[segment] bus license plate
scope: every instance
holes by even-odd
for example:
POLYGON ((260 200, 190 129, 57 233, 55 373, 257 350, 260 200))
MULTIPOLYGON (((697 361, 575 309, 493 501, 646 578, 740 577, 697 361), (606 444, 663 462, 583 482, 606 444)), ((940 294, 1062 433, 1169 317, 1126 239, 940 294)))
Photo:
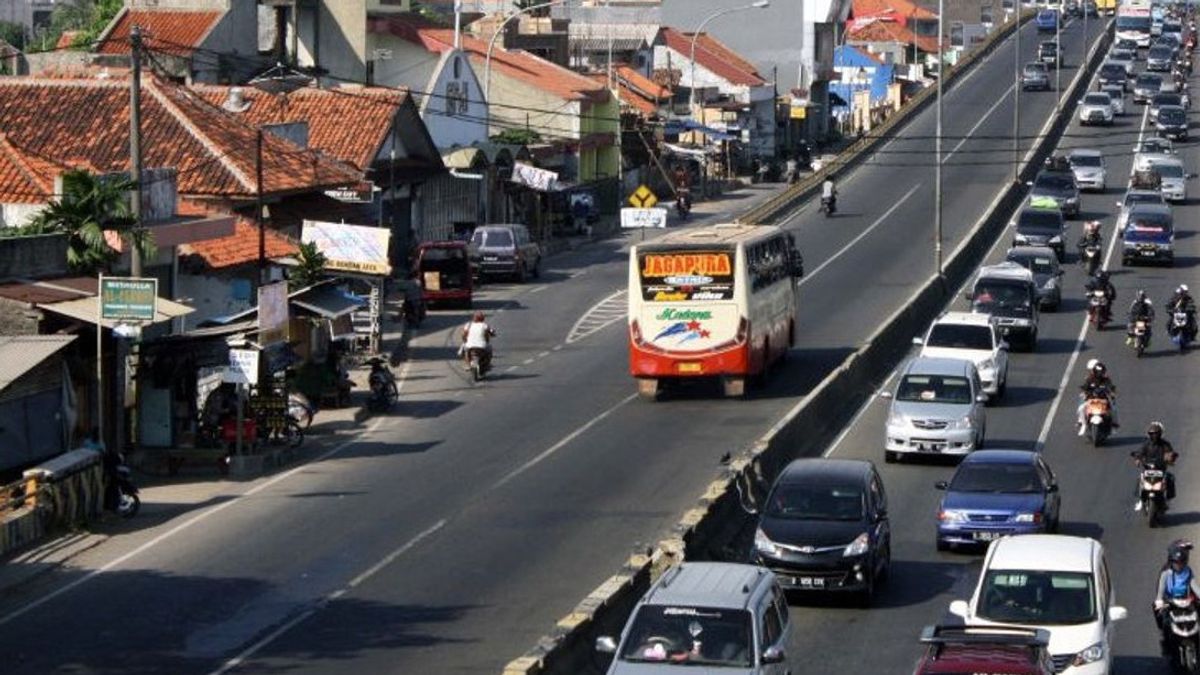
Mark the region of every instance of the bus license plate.
POLYGON ((702 372, 702 364, 698 362, 677 363, 677 372, 684 373, 698 373, 702 372))

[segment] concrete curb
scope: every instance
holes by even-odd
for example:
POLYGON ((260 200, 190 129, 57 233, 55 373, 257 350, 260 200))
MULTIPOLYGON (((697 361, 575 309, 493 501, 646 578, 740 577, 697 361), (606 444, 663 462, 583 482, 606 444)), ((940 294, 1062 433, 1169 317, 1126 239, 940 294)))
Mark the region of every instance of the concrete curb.
POLYGON ((531 650, 505 667, 504 675, 580 674, 593 671, 593 642, 598 635, 618 635, 635 603, 666 567, 683 559, 727 558, 731 545, 748 520, 745 502, 760 502, 780 471, 794 458, 812 455, 831 442, 878 386, 910 350, 911 340, 946 305, 954 288, 966 281, 1006 226, 1010 214, 1024 201, 1024 181, 1036 172, 1043 158, 1052 151, 1072 116, 1078 94, 1102 58, 1112 37, 1112 21, 1069 86, 1061 113, 1047 126, 1024 158, 1018 181, 1002 190, 946 263, 943 277, 931 277, 863 343, 748 450, 735 457, 725 471, 707 486, 696 507, 684 513, 671 536, 645 555, 632 556, 623 570, 596 589, 531 650))

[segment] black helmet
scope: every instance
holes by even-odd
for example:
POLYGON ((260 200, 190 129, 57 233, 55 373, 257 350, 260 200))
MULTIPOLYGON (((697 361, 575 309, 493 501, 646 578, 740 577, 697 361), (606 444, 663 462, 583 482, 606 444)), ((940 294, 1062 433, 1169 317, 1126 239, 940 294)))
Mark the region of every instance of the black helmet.
POLYGON ((1145 433, 1149 436, 1162 436, 1164 429, 1162 423, 1158 421, 1153 421, 1148 426, 1145 433))
POLYGON ((1188 548, 1181 546, 1176 546, 1174 541, 1168 548, 1168 563, 1175 564, 1187 565, 1189 560, 1189 553, 1188 548))
POLYGON ((1097 272, 1096 277, 1100 282, 1108 281, 1110 277, 1109 271, 1102 269, 1097 272))

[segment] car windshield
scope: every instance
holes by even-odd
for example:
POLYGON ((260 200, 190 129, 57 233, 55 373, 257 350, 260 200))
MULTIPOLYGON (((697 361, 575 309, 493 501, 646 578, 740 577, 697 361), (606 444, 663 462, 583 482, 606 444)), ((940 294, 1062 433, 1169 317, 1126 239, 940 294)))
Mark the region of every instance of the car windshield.
POLYGON ((1159 76, 1151 74, 1141 74, 1136 81, 1136 87, 1151 88, 1158 88, 1161 84, 1162 80, 1159 76))
POLYGON ((1115 28, 1119 31, 1135 31, 1148 32, 1151 24, 1151 19, 1147 16, 1118 16, 1115 28))
POLYGON ((1048 275, 1055 273, 1055 268, 1051 259, 1052 258, 1032 255, 1019 255, 1008 258, 1009 260, 1020 264, 1028 269, 1035 274, 1048 275))
POLYGON ((1171 58, 1173 51, 1170 47, 1162 46, 1158 46, 1149 50, 1148 54, 1148 58, 1153 59, 1163 59, 1163 60, 1171 58))
POLYGON ((954 324, 944 323, 934 325, 926 342, 926 346, 935 347, 992 351, 992 329, 988 326, 954 324))
POLYGON ((701 607, 688 607, 643 605, 637 612, 630 627, 620 655, 621 661, 746 668, 753 666, 754 657, 751 617, 749 611, 701 607))
POLYGON ((971 404, 971 391, 969 382, 965 377, 910 374, 904 377, 897 390, 896 401, 953 404, 971 404))
POLYGON ((1132 193, 1125 196, 1125 203, 1126 207, 1130 207, 1136 204, 1145 203, 1151 203, 1153 204, 1162 203, 1161 193, 1132 193))
POLYGON ((1024 68, 1024 74, 1034 76, 1043 74, 1047 71, 1044 67, 1033 65, 1026 65, 1024 68))
POLYGON ((1167 93, 1156 94, 1152 99, 1152 104, 1156 106, 1173 105, 1179 105, 1181 101, 1179 94, 1167 93))
POLYGON ((1161 122, 1169 124, 1180 124, 1186 122, 1186 114, 1182 109, 1176 107, 1169 109, 1164 109, 1160 111, 1158 119, 1161 122))
POLYGON ((1140 153, 1154 154, 1155 153, 1169 153, 1171 150, 1171 145, 1164 141, 1157 139, 1153 139, 1143 142, 1139 150, 1140 153))
POLYGON ((1042 489, 1040 477, 1032 464, 1007 464, 975 462, 961 464, 949 486, 949 490, 957 492, 997 493, 1040 493, 1042 489))
POLYGON ((796 484, 782 483, 770 494, 767 516, 778 518, 800 520, 857 522, 863 519, 864 497, 862 488, 857 486, 844 486, 824 484, 796 484))
POLYGON ((1026 287, 1019 283, 990 279, 977 282, 973 296, 973 308, 982 311, 988 311, 1001 308, 1012 309, 1028 309, 1030 305, 1030 298, 1026 287))
POLYGON ((1101 69, 1101 74, 1106 77, 1110 77, 1125 76, 1125 70, 1121 64, 1109 63, 1104 65, 1101 69))
POLYGON ((1092 578, 1088 573, 1068 572, 1050 572, 1030 570, 990 570, 981 585, 978 616, 996 622, 1040 625, 1068 625, 1088 623, 1095 619, 1096 612, 1092 578))
POLYGON ((471 243, 478 246, 492 248, 509 248, 513 246, 513 240, 511 232, 505 229, 489 229, 487 230, 476 230, 472 238, 471 243))
POLYGON ((1176 33, 1182 33, 1182 25, 1177 23, 1173 24, 1164 23, 1161 30, 1163 34, 1176 33))
POLYGON ((1069 190, 1074 187, 1073 178, 1068 175, 1053 173, 1044 173, 1036 176, 1034 187, 1055 190, 1069 190))
POLYGON ((1022 212, 1019 219, 1017 229, 1021 231, 1027 231, 1040 230, 1057 232, 1062 229, 1061 215, 1057 211, 1049 209, 1029 209, 1022 212))
POLYGON ((1153 164, 1152 166, 1154 171, 1164 178, 1183 178, 1184 174, 1182 166, 1177 164, 1153 164))
POLYGON ((1099 167, 1103 166, 1102 156, 1096 155, 1072 155, 1070 159, 1072 166, 1077 167, 1099 167))
POLYGON ((1111 105, 1111 100, 1107 94, 1101 93, 1096 94, 1090 94, 1085 96, 1084 103, 1087 105, 1098 105, 1107 106, 1111 105))
POLYGON ((1051 42, 1052 43, 1043 43, 1040 47, 1043 54, 1049 55, 1053 55, 1056 50, 1055 44, 1051 42))

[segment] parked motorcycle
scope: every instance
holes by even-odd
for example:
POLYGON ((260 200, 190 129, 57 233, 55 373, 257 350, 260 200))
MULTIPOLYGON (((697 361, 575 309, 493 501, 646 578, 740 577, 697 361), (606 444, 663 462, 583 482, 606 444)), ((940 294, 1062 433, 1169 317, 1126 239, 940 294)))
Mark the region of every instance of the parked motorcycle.
POLYGON ((1095 326, 1098 330, 1102 330, 1111 318, 1110 303, 1107 295, 1104 290, 1093 290, 1088 293, 1088 318, 1090 323, 1095 326))
POLYGON ((130 468, 127 464, 123 454, 118 454, 116 463, 112 470, 114 474, 109 477, 115 481, 117 493, 116 510, 117 514, 126 519, 133 518, 140 509, 139 489, 133 482, 130 468))
POLYGON ((1091 392, 1084 404, 1084 419, 1086 426, 1086 435, 1093 447, 1097 447, 1112 434, 1112 420, 1111 399, 1107 391, 1102 389, 1098 389, 1091 392))
POLYGON ((1099 267, 1101 256, 1101 247, 1099 243, 1090 243, 1081 248, 1081 264, 1084 268, 1086 275, 1090 277, 1094 276, 1099 267))
POLYGON ((1146 516, 1149 527, 1153 528, 1161 525, 1161 517, 1167 506, 1166 466, 1155 463, 1146 463, 1141 466, 1139 499, 1142 507, 1140 511, 1146 516))
POLYGON ((393 374, 385 362, 377 357, 369 360, 368 364, 372 367, 367 381, 370 388, 370 396, 368 400, 368 409, 374 412, 387 411, 398 400, 398 388, 393 374))
POLYGON ((1178 673, 1200 673, 1200 623, 1196 598, 1189 593, 1186 598, 1170 598, 1157 616, 1162 634, 1162 643, 1164 655, 1170 662, 1172 671, 1178 673))
POLYGON ((412 297, 407 294, 402 298, 401 305, 401 316, 406 326, 410 328, 419 328, 425 318, 427 313, 427 309, 418 292, 412 297))
POLYGON ((1138 319, 1134 323, 1129 343, 1135 350, 1138 357, 1142 356, 1149 345, 1150 339, 1150 327, 1148 322, 1143 319, 1138 319))
POLYGON ((1168 333, 1173 343, 1178 346, 1181 352, 1185 351, 1196 338, 1196 328, 1194 317, 1186 310, 1180 309, 1172 312, 1168 327, 1168 333))
POLYGON ((297 391, 288 392, 287 415, 293 420, 302 428, 306 429, 310 427, 314 416, 316 412, 316 408, 311 402, 309 398, 302 393, 297 391))

